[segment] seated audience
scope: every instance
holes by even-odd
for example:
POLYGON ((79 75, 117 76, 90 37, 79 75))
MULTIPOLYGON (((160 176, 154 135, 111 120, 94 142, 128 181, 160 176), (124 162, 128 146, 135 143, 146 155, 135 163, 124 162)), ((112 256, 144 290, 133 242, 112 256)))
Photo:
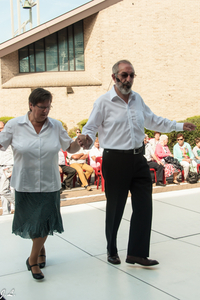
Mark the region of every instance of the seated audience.
POLYGON ((83 149, 84 148, 79 148, 81 149, 77 152, 73 154, 68 154, 68 155, 70 159, 70 166, 74 168, 77 172, 81 183, 83 187, 84 187, 89 191, 91 191, 92 190, 90 186, 88 184, 88 178, 92 175, 93 171, 93 168, 86 163, 86 159, 88 158, 88 151, 83 149))
POLYGON ((101 163, 96 163, 95 159, 97 158, 95 157, 101 157, 103 153, 103 148, 100 148, 99 140, 98 137, 97 137, 94 143, 94 144, 93 148, 89 151, 90 162, 90 166, 92 166, 94 168, 98 167, 100 164, 101 163))
POLYGON ((154 168, 156 171, 157 178, 157 182, 156 185, 159 186, 166 186, 163 182, 163 174, 164 164, 158 159, 154 153, 153 149, 150 143, 149 142, 148 136, 149 135, 145 134, 144 142, 145 146, 145 153, 144 155, 147 161, 147 163, 149 166, 149 168, 154 168))
POLYGON ((200 165, 200 138, 197 138, 195 139, 196 145, 193 149, 193 153, 195 157, 195 159, 194 159, 198 165, 199 163, 200 165))
POLYGON ((71 182, 76 173, 76 171, 75 169, 71 167, 66 165, 66 161, 65 156, 61 148, 58 154, 59 160, 58 165, 59 163, 59 169, 60 173, 67 175, 67 176, 63 182, 62 181, 62 186, 60 192, 61 194, 64 190, 68 189, 71 189, 71 182))
MULTIPOLYGON (((0 191, 2 206, 2 211, 3 209, 2 215, 13 213, 15 208, 15 198, 14 189, 10 186, 10 182, 12 173, 14 160, 13 157, 13 152, 11 146, 10 146, 4 151, 0 151, 0 191)), ((0 133, 4 128, 4 122, 0 121, 0 133)))
POLYGON ((79 129, 76 130, 76 136, 72 139, 75 141, 77 137, 81 134, 81 130, 79 129))
POLYGON ((169 149, 167 145, 168 141, 168 136, 166 135, 161 135, 160 138, 160 143, 159 143, 156 145, 155 154, 159 159, 161 161, 164 163, 165 171, 165 175, 166 179, 172 175, 173 175, 173 183, 178 184, 180 183, 177 181, 177 177, 180 171, 180 170, 176 168, 173 164, 169 163, 166 163, 164 158, 165 158, 168 156, 174 157, 173 156, 169 149))
POLYGON ((155 152, 156 145, 159 143, 161 134, 160 132, 156 132, 155 130, 154 134, 154 138, 150 139, 149 141, 152 147, 154 152, 155 152))
POLYGON ((177 143, 174 145, 173 150, 174 157, 177 158, 181 165, 184 169, 184 179, 186 180, 190 167, 191 168, 193 172, 194 170, 196 173, 196 168, 197 164, 194 160, 194 155, 193 153, 190 145, 184 141, 184 136, 182 133, 178 133, 180 134, 177 134, 177 143))

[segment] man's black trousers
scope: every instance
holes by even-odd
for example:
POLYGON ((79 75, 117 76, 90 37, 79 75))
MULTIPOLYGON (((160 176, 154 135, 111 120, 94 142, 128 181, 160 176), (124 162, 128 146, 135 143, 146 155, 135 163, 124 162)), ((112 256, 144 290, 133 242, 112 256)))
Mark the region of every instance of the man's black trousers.
POLYGON ((149 257, 150 234, 151 232, 152 208, 152 180, 147 162, 142 153, 138 154, 130 154, 111 151, 113 150, 104 150, 103 157, 103 164, 102 168, 105 181, 105 193, 107 198, 106 215, 106 227, 107 249, 111 256, 117 254, 117 233, 122 217, 129 190, 131 192, 132 210, 133 208, 130 225, 128 248, 128 255, 144 257, 149 257))

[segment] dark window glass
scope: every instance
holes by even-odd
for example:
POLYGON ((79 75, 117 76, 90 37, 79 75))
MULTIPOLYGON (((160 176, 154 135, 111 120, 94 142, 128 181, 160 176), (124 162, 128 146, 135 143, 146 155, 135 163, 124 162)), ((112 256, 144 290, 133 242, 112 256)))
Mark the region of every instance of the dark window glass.
POLYGON ((76 70, 84 70, 84 46, 83 29, 83 25, 82 21, 78 22, 74 25, 74 34, 75 56, 75 60, 76 70))
POLYGON ((67 71, 84 70, 84 44, 83 27, 83 23, 84 22, 80 21, 72 25, 48 36, 47 37, 25 47, 19 50, 19 70, 21 73, 30 72, 58 71, 67 71))
POLYGON ((68 27, 68 34, 69 50, 69 59, 70 71, 74 71, 74 48, 73 33, 73 29, 72 25, 68 27))
POLYGON ((19 53, 20 67, 20 71, 21 73, 28 72, 29 72, 29 66, 28 51, 28 46, 25 47, 21 49, 20 49, 19 53))
POLYGON ((55 33, 45 38, 45 42, 46 58, 46 71, 58 71, 58 55, 57 38, 57 34, 55 33))
POLYGON ((45 71, 45 63, 44 46, 44 40, 42 39, 36 42, 35 43, 35 50, 36 66, 36 72, 41 72, 45 71))
POLYGON ((29 52, 30 66, 30 72, 35 72, 35 63, 34 48, 34 44, 30 44, 29 47, 29 52))
POLYGON ((67 35, 67 31, 65 27, 64 29, 58 32, 58 37, 59 55, 59 63, 60 71, 68 71, 68 50, 67 35))

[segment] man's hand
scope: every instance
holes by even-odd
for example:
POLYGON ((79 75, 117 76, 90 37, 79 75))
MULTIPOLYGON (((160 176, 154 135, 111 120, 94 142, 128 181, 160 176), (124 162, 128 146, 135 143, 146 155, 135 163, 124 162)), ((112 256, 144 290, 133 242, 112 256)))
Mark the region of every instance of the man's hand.
POLYGON ((185 131, 191 131, 195 130, 196 127, 197 126, 191 123, 186 122, 185 124, 184 122, 183 129, 185 131))
POLYGON ((164 163, 163 162, 158 160, 157 163, 160 165, 164 166, 164 163))
POLYGON ((81 136, 80 134, 77 138, 77 141, 80 147, 83 147, 83 149, 89 149, 90 145, 91 147, 92 142, 93 142, 91 138, 87 135, 86 136, 81 134, 81 136))

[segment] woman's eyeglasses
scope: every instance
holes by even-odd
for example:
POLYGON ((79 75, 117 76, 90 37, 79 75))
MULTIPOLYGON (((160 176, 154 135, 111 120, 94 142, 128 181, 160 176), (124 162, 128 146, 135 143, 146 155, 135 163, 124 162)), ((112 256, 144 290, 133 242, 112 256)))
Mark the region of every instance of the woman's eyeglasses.
POLYGON ((53 106, 46 106, 48 107, 44 106, 40 106, 36 105, 40 110, 49 110, 53 108, 53 106))

